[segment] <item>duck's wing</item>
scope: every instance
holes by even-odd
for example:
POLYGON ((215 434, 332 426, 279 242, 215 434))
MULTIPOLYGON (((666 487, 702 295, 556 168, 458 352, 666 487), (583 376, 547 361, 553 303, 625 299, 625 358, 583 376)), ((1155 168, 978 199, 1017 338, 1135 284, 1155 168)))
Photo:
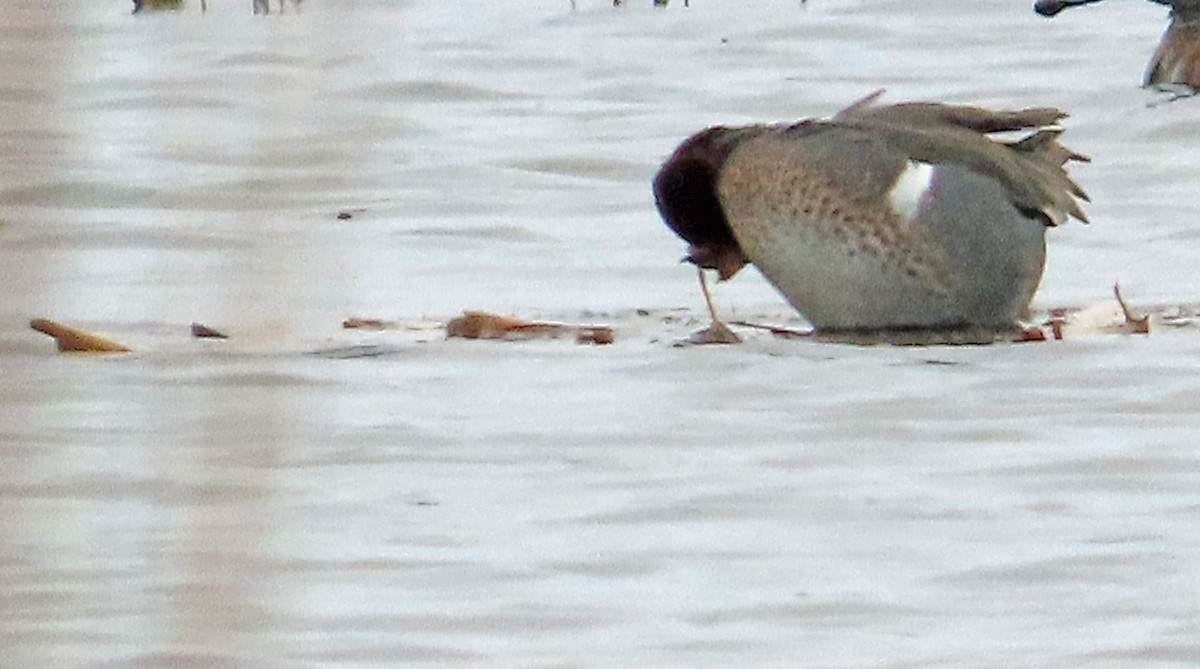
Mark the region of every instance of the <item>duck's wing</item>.
POLYGON ((1079 201, 1088 201, 1087 193, 1066 173, 1065 164, 1071 161, 1088 161, 1086 157, 1057 142, 1062 130, 1055 124, 1067 115, 1061 110, 1045 107, 1008 111, 996 111, 970 106, 947 105, 936 103, 903 103, 884 107, 853 106, 834 117, 833 122, 843 127, 855 128, 882 138, 916 161, 934 164, 958 164, 998 180, 1010 194, 1014 206, 1050 226, 1060 225, 1071 217, 1088 222, 1079 201), (1032 131, 1027 137, 1014 141, 990 139, 989 132, 1032 131))
POLYGON ((1018 110, 993 110, 967 105, 953 105, 925 102, 908 102, 891 105, 881 106, 852 106, 840 112, 834 117, 834 121, 888 123, 902 126, 935 128, 942 127, 956 127, 984 134, 988 133, 1023 130, 1053 125, 1068 115, 1064 111, 1050 107, 1037 107, 1018 110))
POLYGON ((718 190, 722 208, 753 260, 762 250, 763 240, 772 237, 774 226, 798 227, 823 240, 857 244, 860 239, 876 255, 885 255, 898 218, 909 218, 928 187, 932 169, 914 163, 900 146, 870 129, 849 126, 829 121, 805 121, 795 124, 778 126, 743 143, 731 153, 719 176, 718 190))

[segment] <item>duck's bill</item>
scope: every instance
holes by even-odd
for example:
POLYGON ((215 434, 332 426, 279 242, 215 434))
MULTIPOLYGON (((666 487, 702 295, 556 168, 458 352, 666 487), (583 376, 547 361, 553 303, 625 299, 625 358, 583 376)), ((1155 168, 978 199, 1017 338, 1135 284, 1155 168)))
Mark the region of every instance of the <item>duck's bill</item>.
POLYGON ((1037 0, 1034 5, 1034 9, 1038 14, 1049 17, 1054 16, 1066 9, 1100 2, 1103 0, 1037 0))

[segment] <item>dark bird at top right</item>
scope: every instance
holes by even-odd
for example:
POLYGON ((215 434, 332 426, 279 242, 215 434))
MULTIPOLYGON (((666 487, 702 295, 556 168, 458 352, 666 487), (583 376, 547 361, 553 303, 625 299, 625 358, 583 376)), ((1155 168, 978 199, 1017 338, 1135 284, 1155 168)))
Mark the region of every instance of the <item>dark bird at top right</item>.
MULTIPOLYGON (((1143 86, 1181 84, 1200 92, 1200 0, 1148 0, 1155 3, 1171 7, 1170 23, 1146 70, 1143 86)), ((1065 9, 1095 3, 1103 0, 1037 0, 1033 9, 1042 16, 1053 17, 1065 9)))

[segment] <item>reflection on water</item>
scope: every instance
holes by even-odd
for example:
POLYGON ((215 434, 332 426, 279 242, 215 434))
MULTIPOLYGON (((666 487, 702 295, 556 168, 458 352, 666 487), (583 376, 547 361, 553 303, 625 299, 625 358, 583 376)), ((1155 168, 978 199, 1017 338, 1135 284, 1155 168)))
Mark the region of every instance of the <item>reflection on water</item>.
MULTIPOLYGON (((133 0, 133 8, 132 13, 138 13, 142 11, 151 11, 178 10, 183 8, 185 4, 183 0, 133 0)), ((206 10, 206 0, 201 0, 201 8, 206 10)))
MULTIPOLYGON (((136 14, 145 11, 175 11, 183 9, 187 4, 184 0, 133 0, 133 6, 132 13, 136 14)), ((255 15, 267 15, 271 13, 270 0, 252 0, 252 10, 255 15)), ((279 0, 278 7, 278 13, 284 13, 288 0, 279 0)), ((199 8, 201 12, 206 12, 208 8, 208 0, 199 0, 199 8)), ((291 0, 292 6, 298 10, 301 0, 291 0)))
MULTIPOLYGON (((1037 668, 1199 662, 1195 516, 1200 479, 1195 331, 1189 327, 1047 345, 935 349, 852 348, 753 336, 742 347, 675 349, 670 342, 704 323, 692 272, 676 263, 683 250, 654 213, 648 179, 681 138, 704 126, 826 115, 882 85, 891 100, 926 98, 1008 107, 1046 104, 1066 108, 1069 143, 1095 160, 1075 175, 1093 198, 1092 225, 1056 228, 1039 308, 1107 299, 1114 278, 1136 305, 1195 303, 1195 105, 1188 99, 1165 104, 1132 81, 1162 25, 1151 3, 1104 3, 1067 21, 1043 22, 1023 4, 954 0, 878 2, 641 3, 544 0, 322 0, 269 21, 247 20, 242 0, 132 17, 125 2, 0 3, 0 664, 17 667, 339 666, 588 666, 987 667, 1003 656, 1037 668), (346 316, 443 321, 467 308, 615 326, 614 345, 445 341, 426 332, 341 330, 346 316), (127 343, 133 354, 105 357, 63 356, 27 323, 45 316, 127 343), (193 321, 227 332, 229 340, 192 339, 193 321)), ((759 277, 747 272, 715 292, 719 307, 733 318, 794 323, 794 316, 759 277)))

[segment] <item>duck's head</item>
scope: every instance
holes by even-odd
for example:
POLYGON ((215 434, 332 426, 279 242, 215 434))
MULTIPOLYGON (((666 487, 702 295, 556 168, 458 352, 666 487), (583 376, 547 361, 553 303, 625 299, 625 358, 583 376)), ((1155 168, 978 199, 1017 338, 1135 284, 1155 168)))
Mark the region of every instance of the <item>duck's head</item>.
POLYGON ((731 277, 749 262, 729 226, 717 192, 717 183, 721 169, 731 153, 744 141, 765 132, 765 128, 755 126, 736 128, 715 126, 695 134, 680 145, 664 164, 654 179, 653 188, 658 209, 668 227, 689 244, 688 253, 684 260, 703 268, 716 269, 721 280, 731 277))

